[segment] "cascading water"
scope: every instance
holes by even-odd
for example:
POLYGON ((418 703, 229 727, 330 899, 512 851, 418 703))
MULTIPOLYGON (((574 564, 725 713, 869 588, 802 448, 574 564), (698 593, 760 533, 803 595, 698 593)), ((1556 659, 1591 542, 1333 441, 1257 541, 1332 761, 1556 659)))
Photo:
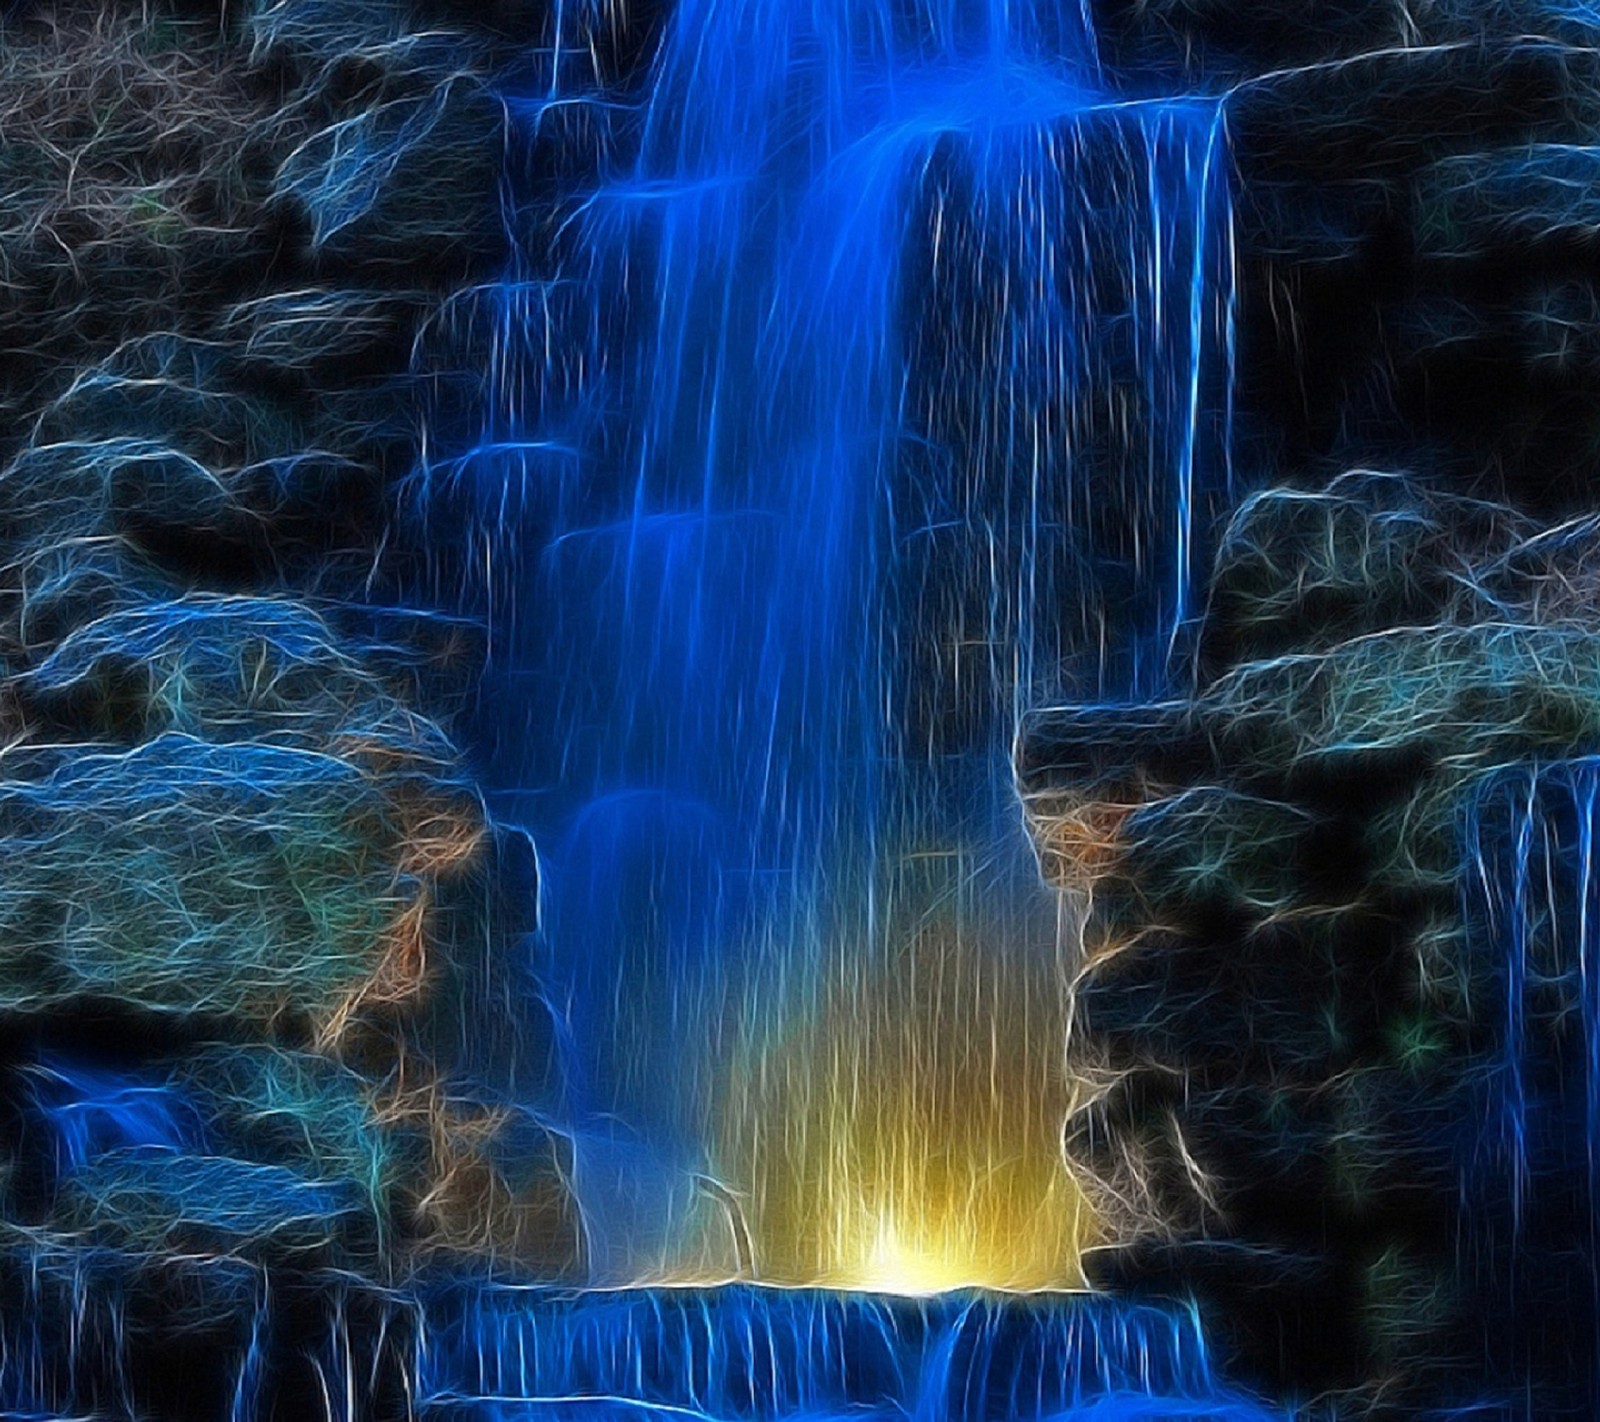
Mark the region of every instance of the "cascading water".
POLYGON ((731 1286, 715 1290, 620 1291, 551 1301, 546 1293, 510 1288, 478 1292, 451 1312, 447 1326, 424 1335, 417 1378, 423 1400, 485 1416, 498 1403, 518 1401, 576 1409, 588 1404, 597 1419, 637 1408, 644 1414, 760 1420, 847 1415, 975 1422, 1001 1417, 1220 1418, 1264 1422, 1268 1414, 1224 1385, 1213 1370, 1197 1318, 1189 1312, 1085 1298, 1020 1305, 958 1293, 915 1301, 865 1295, 731 1286))
POLYGON ((467 522, 490 622, 490 663, 475 725, 493 806, 539 846, 541 911, 526 993, 557 1046, 559 1085, 510 1083, 569 1139, 591 1280, 611 1284, 727 1278, 920 1290, 960 1284, 1073 1286, 1095 1226, 1062 1159, 1064 990, 1078 929, 1071 904, 1041 886, 1014 792, 1009 756, 1020 711, 1043 698, 1138 699, 1179 676, 1196 527, 1224 478, 1230 293, 1224 136, 1217 102, 1128 100, 1105 88, 1085 11, 1058 6, 700 4, 676 6, 638 112, 575 77, 578 27, 563 33, 514 92, 508 212, 514 259, 503 283, 456 302, 451 327, 489 366, 469 448, 431 460, 424 496, 467 522), (577 132, 602 174, 538 207, 577 132))
POLYGON ((1572 1391, 1571 1407, 1582 1406, 1594 1379, 1580 1375, 1575 1360, 1594 1357, 1600 1334, 1596 1265, 1600 1242, 1600 944, 1596 942, 1600 896, 1594 853, 1600 802, 1600 759, 1582 758, 1512 766, 1491 774, 1473 798, 1467 820, 1466 920, 1483 977, 1498 988, 1498 1002, 1485 1004, 1483 1068, 1476 1095, 1481 1120, 1460 1150, 1462 1193, 1473 1209, 1462 1230, 1462 1249, 1495 1321, 1485 1348, 1504 1376, 1563 1377, 1572 1391), (1557 1333, 1539 1322, 1559 1298, 1566 1326, 1557 1333))

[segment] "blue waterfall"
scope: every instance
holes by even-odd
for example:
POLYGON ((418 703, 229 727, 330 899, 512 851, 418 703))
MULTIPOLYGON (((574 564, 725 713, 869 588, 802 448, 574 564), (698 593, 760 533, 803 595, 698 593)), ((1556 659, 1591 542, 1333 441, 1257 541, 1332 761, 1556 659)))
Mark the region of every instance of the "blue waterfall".
POLYGON ((1261 1417, 1215 1377, 1193 1312, 1069 1293, 1095 1228, 1060 1157, 1065 982, 1080 927, 1071 903, 1042 883, 1016 794, 1011 752, 1023 712, 1046 700, 1140 701, 1184 685, 1205 535, 1229 495, 1233 294, 1226 124, 1220 100, 1122 93, 1101 69, 1086 7, 924 2, 914 6, 684 1, 669 16, 646 93, 619 96, 585 60, 582 7, 557 11, 550 41, 503 90, 510 121, 504 209, 511 261, 502 281, 457 298, 434 336, 447 387, 416 499, 466 552, 466 602, 488 622, 489 660, 473 725, 482 778, 496 815, 538 847, 539 913, 502 1031, 485 1026, 477 1066, 569 1143, 590 1292, 478 1285, 447 1290, 426 1306, 416 1369, 419 1401, 459 1417, 1261 1417), (517 1053, 548 1041, 552 1066, 517 1053))
POLYGON ((557 11, 552 39, 504 89, 511 125, 504 211, 513 259, 502 281, 456 298, 438 334, 449 368, 483 372, 433 431, 417 501, 454 534, 491 639, 474 736, 492 807, 538 846, 541 907, 506 1036, 481 1066, 569 1140, 590 1276, 597 1285, 750 1276, 794 1284, 855 1278, 869 1236, 934 1192, 923 1156, 946 1143, 901 1143, 868 1168, 855 1138, 896 1135, 892 1107, 865 1124, 840 1100, 914 1078, 923 1121, 954 1115, 995 1068, 995 1014, 1030 1019, 1008 1071, 1027 1121, 969 1131, 937 1188, 966 1200, 979 1235, 1009 1234, 1021 1194, 1048 1192, 1057 1256, 965 1271, 963 1282, 1075 1283, 1074 1237, 1088 1229, 1057 1155, 1061 970, 1077 929, 1062 898, 1041 886, 1015 793, 1009 756, 1021 712, 1044 699, 1140 700, 1182 681, 1199 542, 1226 489, 1232 290, 1225 120, 1219 101, 1122 94, 1101 71, 1085 9, 1040 5, 689 2, 673 8, 647 90, 632 103, 585 69, 582 6, 557 11), (936 1014, 916 976, 966 994, 1001 967, 1025 998, 969 1013, 956 1048, 890 1038, 881 1018, 936 1014), (997 1155, 1023 1156, 1026 1179, 1004 1199, 975 1202, 976 1181, 997 1155), (549 1041, 556 1068, 515 1072, 510 1042, 549 1041), (843 1158, 848 1181, 819 1205, 793 1198, 843 1158), (774 1117, 802 1123, 782 1146, 760 1138, 774 1117), (831 1229, 844 1243, 796 1244, 831 1229))
POLYGON ((1596 1379, 1576 1376, 1571 1362, 1600 1344, 1600 1005, 1600 882, 1594 850, 1600 823, 1600 759, 1586 757, 1513 765, 1490 774, 1472 799, 1467 820, 1466 916, 1474 965, 1498 996, 1483 1006, 1482 1069, 1474 1087, 1475 1116, 1462 1116, 1458 1149, 1461 1195, 1469 1207, 1461 1228, 1462 1248, 1490 1313, 1483 1346, 1502 1376, 1563 1377, 1576 1391, 1567 1406, 1582 1408, 1596 1379), (1557 1308, 1565 1326, 1553 1331, 1545 1322, 1557 1308))
POLYGON ((946 1294, 919 1302, 853 1294, 729 1287, 716 1290, 626 1291, 563 1296, 536 1289, 481 1290, 449 1309, 446 1327, 423 1333, 418 1372, 420 1397, 460 1419, 688 1417, 763 1422, 785 1418, 888 1417, 975 1422, 1001 1418, 1200 1419, 1266 1422, 1269 1414, 1215 1376, 1194 1314, 1088 1297, 1001 1301, 976 1295, 946 1294))

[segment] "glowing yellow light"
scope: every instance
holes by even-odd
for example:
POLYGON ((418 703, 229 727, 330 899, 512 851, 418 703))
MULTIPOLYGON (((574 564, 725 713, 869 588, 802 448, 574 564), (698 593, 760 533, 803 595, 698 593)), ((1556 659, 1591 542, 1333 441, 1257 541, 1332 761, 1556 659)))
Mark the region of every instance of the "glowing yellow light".
POLYGON ((892 1219, 881 1222, 863 1272, 856 1286, 871 1291, 917 1296, 937 1293, 975 1282, 946 1258, 909 1246, 902 1241, 892 1219))
POLYGON ((766 982, 752 985, 738 1049, 718 1069, 716 1177, 740 1216, 735 1231, 713 1220, 705 1238, 743 1238, 749 1272, 762 1283, 926 1294, 966 1287, 1024 1291, 1083 1287, 1082 1251, 1100 1242, 1101 1226, 1062 1154, 1062 1129, 1076 1093, 1062 1066, 1074 941, 1061 943, 1049 922, 984 919, 926 856, 893 883, 894 920, 908 928, 879 936, 871 952, 843 942, 824 952, 813 973, 793 975, 787 1002, 766 982))

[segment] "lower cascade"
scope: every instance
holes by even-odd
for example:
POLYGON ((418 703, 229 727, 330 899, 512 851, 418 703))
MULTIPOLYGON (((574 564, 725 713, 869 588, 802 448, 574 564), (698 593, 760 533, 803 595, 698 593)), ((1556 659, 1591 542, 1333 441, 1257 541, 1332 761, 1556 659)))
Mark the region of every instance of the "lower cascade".
POLYGON ((981 1419, 1103 1417, 1266 1419, 1274 1415, 1228 1387, 1214 1374, 1195 1314, 1085 1295, 994 1296, 963 1292, 917 1297, 730 1287, 563 1295, 527 1288, 496 1288, 431 1306, 419 1350, 419 1398, 466 1417, 607 1416, 606 1407, 635 1409, 642 1415, 764 1420, 859 1416, 977 1422, 981 1419))

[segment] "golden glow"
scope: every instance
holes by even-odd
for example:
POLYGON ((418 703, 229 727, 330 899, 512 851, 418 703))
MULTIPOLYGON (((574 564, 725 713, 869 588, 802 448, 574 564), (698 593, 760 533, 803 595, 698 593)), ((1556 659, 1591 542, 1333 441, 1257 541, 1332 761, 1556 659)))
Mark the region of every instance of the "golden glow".
POLYGON ((846 1286, 872 1291, 906 1295, 928 1295, 974 1283, 968 1273, 952 1263, 952 1252, 946 1247, 932 1250, 905 1244, 895 1223, 891 1218, 881 1221, 862 1274, 846 1286))
POLYGON ((764 1001, 766 1032, 747 1029, 736 1060, 721 1071, 719 1180, 740 1203, 757 1280, 770 1284, 823 1286, 920 1294, 964 1286, 1022 1290, 1083 1287, 1082 1252, 1098 1240, 1098 1225, 1062 1155, 1061 1132, 1073 1095, 1062 1065, 1072 955, 1079 951, 1076 924, 1041 923, 1036 912, 974 928, 978 913, 941 879, 959 875, 957 863, 912 866, 886 919, 915 925, 874 954, 838 952, 810 978, 808 999, 796 1003, 793 989, 775 1023, 770 983, 754 988, 748 1006, 764 1001))

